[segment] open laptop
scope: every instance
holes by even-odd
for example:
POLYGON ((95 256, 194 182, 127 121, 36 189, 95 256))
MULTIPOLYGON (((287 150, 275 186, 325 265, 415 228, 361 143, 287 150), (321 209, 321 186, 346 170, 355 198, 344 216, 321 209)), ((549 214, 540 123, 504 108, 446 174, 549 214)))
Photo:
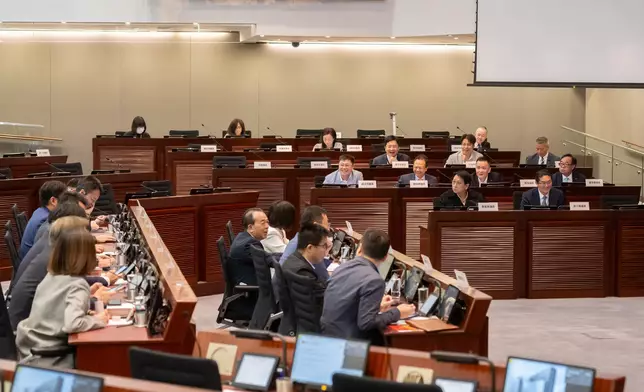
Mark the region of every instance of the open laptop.
POLYGON ((93 392, 100 392, 103 388, 103 378, 84 375, 58 370, 35 367, 24 365, 17 365, 11 389, 11 392, 44 391, 51 391, 70 392, 74 391, 93 392))
POLYGON ((524 358, 513 357, 509 357, 507 363, 505 380, 503 392, 515 392, 539 390, 556 391, 592 392, 594 387, 595 369, 568 365, 557 363, 524 358))

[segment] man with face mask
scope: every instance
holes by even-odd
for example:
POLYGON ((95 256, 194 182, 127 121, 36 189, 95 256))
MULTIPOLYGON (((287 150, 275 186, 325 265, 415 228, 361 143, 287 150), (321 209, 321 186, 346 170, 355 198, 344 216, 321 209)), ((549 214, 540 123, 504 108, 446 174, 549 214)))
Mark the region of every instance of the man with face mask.
POLYGON ((150 138, 150 136, 147 132, 147 128, 146 123, 143 117, 138 116, 133 119, 130 131, 125 134, 126 137, 143 138, 150 138))

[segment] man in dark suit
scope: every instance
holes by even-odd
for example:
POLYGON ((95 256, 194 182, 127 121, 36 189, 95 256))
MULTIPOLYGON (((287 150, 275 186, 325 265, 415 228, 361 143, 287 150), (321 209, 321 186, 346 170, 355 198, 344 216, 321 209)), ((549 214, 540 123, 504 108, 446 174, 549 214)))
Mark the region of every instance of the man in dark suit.
POLYGON ((420 154, 414 158, 413 167, 413 173, 406 174, 399 177, 398 182, 398 187, 409 186, 411 180, 423 180, 427 181, 428 186, 439 183, 436 177, 426 174, 428 167, 428 158, 425 154, 420 154))
POLYGON ((562 186, 563 183, 585 183, 586 177, 581 173, 575 171, 576 166, 577 162, 576 158, 570 154, 564 154, 559 162, 559 171, 552 176, 553 186, 562 186))
POLYGON ((390 165, 394 161, 408 161, 410 160, 409 156, 399 153, 399 147, 396 136, 390 135, 385 138, 385 154, 380 155, 374 158, 371 164, 376 166, 381 165, 390 165))
POLYGON ((477 128, 475 134, 476 142, 473 148, 479 152, 482 152, 491 148, 491 146, 487 139, 487 134, 488 132, 486 127, 484 126, 480 126, 482 127, 477 128))
POLYGON ((252 208, 245 211, 242 222, 245 229, 236 236, 231 245, 228 262, 228 270, 235 285, 243 284, 250 285, 257 285, 257 281, 252 257, 250 249, 253 246, 263 249, 261 241, 267 237, 269 225, 268 218, 261 208, 252 208))
POLYGON ((488 158, 486 156, 482 156, 477 159, 476 163, 475 176, 473 176, 472 181, 471 187, 480 187, 481 184, 494 183, 502 182, 503 179, 501 174, 495 172, 491 172, 491 165, 488 158))
POLYGON ((549 142, 547 137, 538 137, 536 140, 536 153, 530 156, 526 157, 526 164, 531 165, 545 165, 548 167, 555 167, 555 162, 561 160, 558 156, 549 153, 549 142))
POLYGON ((550 173, 546 170, 541 170, 536 174, 537 187, 523 193, 520 209, 524 210, 526 205, 537 206, 545 206, 558 207, 566 204, 565 195, 561 190, 552 187, 552 179, 550 173))

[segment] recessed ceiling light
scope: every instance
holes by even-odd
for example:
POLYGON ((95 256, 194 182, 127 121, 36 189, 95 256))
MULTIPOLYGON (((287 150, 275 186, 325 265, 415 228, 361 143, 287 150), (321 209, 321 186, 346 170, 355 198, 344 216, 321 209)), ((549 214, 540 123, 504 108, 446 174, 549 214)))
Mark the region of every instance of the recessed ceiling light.
POLYGON ((449 37, 450 37, 454 36, 451 34, 446 35, 449 37))
POLYGON ((324 37, 327 38, 327 39, 332 37, 330 36, 327 35, 327 36, 324 37))
POLYGON ((68 22, 64 21, 61 21, 61 24, 65 24, 68 22))
POLYGON ((390 39, 397 39, 395 38, 397 37, 394 36, 390 37, 390 39))
POLYGON ((198 26, 200 24, 197 22, 193 22, 194 27, 195 26, 198 26))
POLYGON ((130 22, 125 22, 125 25, 130 25, 130 22))
POLYGON ((259 36, 262 38, 264 38, 266 36, 262 34, 262 35, 259 36))
POLYGON ((460 38, 458 37, 454 37, 455 40, 458 40, 460 38))

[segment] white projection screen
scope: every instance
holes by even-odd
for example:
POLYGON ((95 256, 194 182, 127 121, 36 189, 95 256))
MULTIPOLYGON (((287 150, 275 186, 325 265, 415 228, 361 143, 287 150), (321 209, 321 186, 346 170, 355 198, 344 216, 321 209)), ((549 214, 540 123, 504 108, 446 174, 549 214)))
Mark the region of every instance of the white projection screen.
POLYGON ((644 87, 644 0, 478 0, 476 56, 475 61, 475 84, 502 85, 545 85, 615 87, 644 87))

